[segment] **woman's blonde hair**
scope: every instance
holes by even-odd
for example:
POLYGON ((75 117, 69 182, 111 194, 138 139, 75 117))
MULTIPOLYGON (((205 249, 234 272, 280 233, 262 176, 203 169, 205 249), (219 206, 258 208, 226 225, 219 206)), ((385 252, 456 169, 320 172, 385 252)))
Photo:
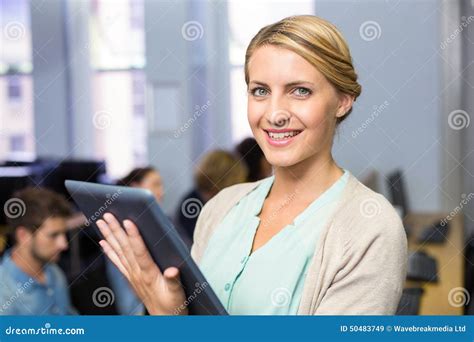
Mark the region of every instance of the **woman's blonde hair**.
MULTIPOLYGON (((327 21, 315 16, 307 15, 300 15, 285 18, 273 24, 263 27, 251 41, 247 49, 245 59, 245 79, 248 86, 249 80, 249 65, 251 57, 258 48, 265 45, 271 45, 281 47, 292 51, 305 59, 321 72, 332 85, 341 93, 352 95, 355 99, 361 94, 361 86, 357 81, 357 75, 352 64, 352 60, 348 46, 342 35, 336 27, 327 21)), ((352 107, 346 114, 338 119, 338 123, 345 119, 352 112, 352 107)))

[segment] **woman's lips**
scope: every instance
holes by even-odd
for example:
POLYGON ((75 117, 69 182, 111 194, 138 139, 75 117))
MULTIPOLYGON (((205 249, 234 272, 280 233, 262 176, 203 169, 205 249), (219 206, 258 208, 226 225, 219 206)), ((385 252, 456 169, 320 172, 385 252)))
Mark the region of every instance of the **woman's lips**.
POLYGON ((284 129, 282 130, 271 129, 267 130, 264 130, 266 137, 267 140, 270 145, 278 147, 283 147, 289 145, 302 131, 303 130, 284 129))

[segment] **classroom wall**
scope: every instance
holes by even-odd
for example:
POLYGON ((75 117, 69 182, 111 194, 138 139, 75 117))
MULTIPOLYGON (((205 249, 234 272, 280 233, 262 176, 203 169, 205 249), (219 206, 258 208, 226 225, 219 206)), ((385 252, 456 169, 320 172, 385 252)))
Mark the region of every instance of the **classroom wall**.
POLYGON ((442 100, 438 96, 442 90, 441 75, 440 39, 438 30, 440 20, 439 1, 417 1, 415 6, 409 1, 342 1, 316 0, 316 14, 332 22, 342 31, 348 42, 363 91, 356 103, 350 118, 341 125, 339 133, 335 140, 334 153, 339 163, 361 178, 372 169, 378 170, 381 174, 379 185, 383 193, 387 194, 385 176, 399 167, 405 172, 409 203, 414 211, 437 211, 442 209, 442 193, 438 187, 442 179, 441 168, 443 150, 440 139, 442 128, 440 122, 446 113, 442 113, 442 100))
MULTIPOLYGON (((473 156, 469 154, 474 144, 471 124, 461 135, 452 133, 447 125, 448 112, 461 106, 472 112, 473 105, 469 87, 459 87, 458 74, 446 67, 446 51, 456 51, 458 41, 451 43, 449 49, 440 49, 446 33, 456 28, 456 23, 440 31, 444 19, 443 1, 420 1, 414 6, 408 1, 343 1, 315 0, 316 14, 333 22, 341 29, 350 46, 363 90, 349 119, 342 124, 335 139, 334 154, 340 164, 362 179, 372 169, 379 169, 381 192, 387 194, 384 176, 398 167, 405 171, 409 200, 414 211, 452 210, 459 201, 456 195, 474 191, 472 185, 473 156), (450 156, 460 161, 465 156, 466 167, 449 173, 457 164, 450 156), (371 38, 371 22, 376 22, 380 28, 374 25, 376 38, 371 38), (457 98, 458 88, 463 91, 462 104, 457 98), (364 23, 368 27, 363 36, 360 29, 364 23), (404 25, 400 27, 401 17, 404 25)), ((232 148, 231 137, 228 68, 226 20, 226 4, 222 2, 182 1, 174 3, 145 0, 147 101, 149 161, 163 173, 166 191, 164 207, 170 214, 180 198, 192 185, 193 167, 204 153, 214 147, 232 148), (183 26, 196 21, 202 25, 202 32, 197 32, 199 38, 183 37, 183 26)), ((35 130, 38 156, 85 157, 94 155, 93 123, 86 77, 87 54, 76 49, 88 46, 84 39, 88 36, 85 11, 56 1, 44 1, 40 10, 32 5, 31 14, 34 51, 41 51, 33 54, 35 98, 35 130), (64 23, 64 13, 71 19, 64 23), (72 59, 78 55, 86 59, 72 59)), ((472 58, 472 44, 465 43, 467 48, 463 54, 464 67, 472 58)), ((464 78, 474 85, 472 66, 465 71, 464 78)), ((473 8, 464 1, 465 11, 473 8)), ((451 14, 455 21, 460 13, 451 14)), ((471 24, 468 28, 471 36, 473 28, 471 24)), ((469 212, 474 212, 470 203, 469 212)))
POLYGON ((232 148, 231 139, 229 87, 226 22, 227 8, 225 2, 215 1, 183 1, 170 3, 151 0, 146 0, 145 5, 146 59, 148 134, 148 152, 151 164, 159 169, 164 179, 165 193, 163 206, 169 214, 173 214, 181 197, 192 188, 194 168, 204 154, 214 148, 232 148))
MULTIPOLYGON (((463 39, 463 49, 462 53, 463 67, 465 71, 463 79, 462 98, 462 106, 470 116, 470 123, 463 131, 463 141, 462 157, 463 161, 462 176, 462 193, 469 195, 474 193, 474 95, 474 21, 467 27, 463 39)), ((474 201, 470 200, 464 208, 464 218, 467 235, 474 234, 474 201)), ((466 1, 462 3, 461 11, 466 18, 474 16, 474 2, 466 1)))
POLYGON ((94 154, 94 135, 93 116, 91 104, 90 81, 91 72, 89 54, 89 10, 88 3, 79 1, 67 2, 46 0, 37 5, 30 5, 32 41, 34 100, 36 152, 38 157, 83 158, 91 158, 94 154))

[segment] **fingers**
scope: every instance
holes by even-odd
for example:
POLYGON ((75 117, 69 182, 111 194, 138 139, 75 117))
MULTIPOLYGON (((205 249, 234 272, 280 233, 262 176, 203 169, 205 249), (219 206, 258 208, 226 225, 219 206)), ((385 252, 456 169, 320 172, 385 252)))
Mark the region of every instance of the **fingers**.
MULTIPOLYGON (((123 267, 131 278, 135 278, 138 270, 142 278, 139 280, 145 284, 150 284, 157 278, 163 277, 161 271, 150 255, 146 246, 136 225, 130 220, 123 221, 124 230, 118 221, 111 213, 105 213, 102 220, 98 220, 97 224, 107 241, 110 248, 114 251, 116 256, 119 260, 123 267)), ((179 279, 177 286, 175 281, 172 277, 169 281, 169 288, 173 289, 180 286, 179 279)))
POLYGON ((130 266, 129 264, 125 258, 123 258, 123 252, 121 247, 114 234, 110 228, 109 224, 103 220, 98 220, 96 223, 98 227, 108 244, 108 245, 114 252, 121 261, 124 267, 128 268, 128 270, 130 266))
POLYGON ((164 281, 165 285, 169 291, 174 292, 180 291, 182 289, 182 285, 180 279, 179 269, 175 267, 170 267, 165 270, 164 274, 164 281))
POLYGON ((109 227, 119 244, 125 258, 129 264, 132 268, 136 268, 138 266, 136 260, 134 253, 130 244, 128 236, 120 224, 114 216, 110 213, 106 213, 103 218, 107 222, 109 227))
POLYGON ((103 219, 100 219, 96 221, 96 223, 104 238, 108 241, 111 246, 116 252, 120 250, 121 248, 119 243, 115 236, 115 235, 110 226, 110 224, 103 219))
POLYGON ((97 224, 102 233, 111 247, 112 247, 124 266, 130 274, 132 270, 137 268, 136 260, 128 242, 128 238, 127 235, 122 228, 119 223, 112 214, 108 213, 103 215, 103 220, 98 220, 97 224))
POLYGON ((124 220, 124 226, 126 230, 132 250, 135 255, 138 266, 146 273, 150 271, 154 268, 157 267, 160 274, 161 272, 149 253, 147 248, 142 238, 138 229, 134 223, 129 220, 124 220))
POLYGON ((100 241, 99 242, 100 246, 102 247, 104 252, 107 256, 112 262, 121 272, 128 280, 129 278, 129 274, 128 272, 120 260, 120 259, 112 248, 107 241, 103 240, 102 240, 100 241))

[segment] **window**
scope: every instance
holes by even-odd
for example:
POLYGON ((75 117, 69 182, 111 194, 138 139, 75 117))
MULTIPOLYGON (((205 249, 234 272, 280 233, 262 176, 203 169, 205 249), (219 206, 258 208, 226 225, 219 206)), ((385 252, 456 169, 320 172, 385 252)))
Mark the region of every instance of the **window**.
POLYGON ((2 0, 0 4, 0 27, 2 31, 0 45, 0 160, 24 158, 30 159, 34 158, 35 145, 34 134, 33 99, 33 92, 31 72, 32 68, 32 56, 31 33, 28 0, 2 0))
POLYGON ((146 163, 146 147, 147 137, 145 109, 145 87, 146 80, 143 68, 145 64, 144 35, 144 0, 93 0, 91 4, 90 31, 91 37, 91 63, 95 72, 92 81, 94 114, 97 119, 96 130, 97 153, 96 157, 106 160, 108 172, 112 177, 121 177, 135 167, 146 163))
POLYGON ((15 76, 9 76, 7 77, 8 89, 8 98, 10 102, 17 102, 21 101, 21 92, 22 94, 21 80, 19 76, 17 75, 13 75, 15 76))
POLYGON ((231 68, 230 72, 231 92, 232 134, 234 143, 238 143, 243 139, 252 135, 247 119, 247 94, 244 76, 244 71, 245 51, 252 37, 264 26, 272 23, 291 15, 306 14, 314 14, 314 0, 282 1, 273 1, 267 0, 255 2, 246 2, 233 0, 228 3, 230 40, 229 47, 229 55, 231 68))
POLYGON ((11 135, 10 138, 10 150, 13 152, 20 152, 24 151, 25 147, 25 137, 22 135, 11 135))

